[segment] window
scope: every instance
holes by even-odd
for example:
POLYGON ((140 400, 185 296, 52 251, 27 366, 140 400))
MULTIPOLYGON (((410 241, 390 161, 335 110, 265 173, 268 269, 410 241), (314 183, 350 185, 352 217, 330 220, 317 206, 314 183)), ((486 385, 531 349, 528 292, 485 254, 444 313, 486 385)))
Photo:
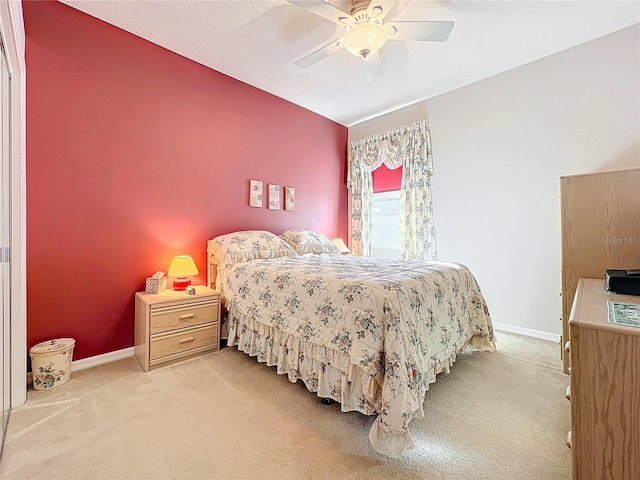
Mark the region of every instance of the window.
POLYGON ((392 258, 397 259, 401 258, 401 231, 400 214, 401 210, 400 197, 400 190, 383 192, 373 194, 373 257, 388 258, 392 258))
POLYGON ((400 192, 402 176, 402 167, 390 170, 384 164, 372 172, 373 188, 373 211, 372 215, 373 229, 372 256, 384 258, 401 258, 401 231, 400 214, 401 210, 400 197, 400 192))

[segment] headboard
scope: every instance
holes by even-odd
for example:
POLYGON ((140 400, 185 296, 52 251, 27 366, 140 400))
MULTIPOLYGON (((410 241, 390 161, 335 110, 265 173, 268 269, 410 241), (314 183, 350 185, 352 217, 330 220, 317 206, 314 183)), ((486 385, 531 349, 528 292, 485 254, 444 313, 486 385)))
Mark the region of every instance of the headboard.
POLYGON ((213 289, 216 289, 217 267, 217 265, 212 261, 209 253, 207 256, 207 286, 213 289))

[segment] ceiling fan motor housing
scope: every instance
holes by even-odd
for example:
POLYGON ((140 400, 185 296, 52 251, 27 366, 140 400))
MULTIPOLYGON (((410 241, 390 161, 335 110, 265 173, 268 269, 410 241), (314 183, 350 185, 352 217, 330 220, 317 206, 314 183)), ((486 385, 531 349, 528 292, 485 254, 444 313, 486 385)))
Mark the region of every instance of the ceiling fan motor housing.
POLYGON ((353 5, 349 12, 355 22, 356 25, 369 22, 381 25, 383 20, 381 17, 383 10, 380 6, 376 6, 372 9, 368 9, 372 1, 363 1, 353 0, 353 5))
POLYGON ((385 31, 381 26, 374 23, 361 23, 349 29, 344 38, 344 47, 352 54, 365 58, 369 55, 378 51, 384 44, 387 38, 385 31))
POLYGON ((382 12, 382 8, 378 7, 370 8, 370 1, 363 1, 353 0, 353 5, 350 11, 353 22, 351 25, 347 25, 347 32, 343 39, 344 47, 351 53, 357 56, 364 58, 376 52, 383 46, 387 39, 387 33, 383 27, 383 21, 381 17, 382 12))

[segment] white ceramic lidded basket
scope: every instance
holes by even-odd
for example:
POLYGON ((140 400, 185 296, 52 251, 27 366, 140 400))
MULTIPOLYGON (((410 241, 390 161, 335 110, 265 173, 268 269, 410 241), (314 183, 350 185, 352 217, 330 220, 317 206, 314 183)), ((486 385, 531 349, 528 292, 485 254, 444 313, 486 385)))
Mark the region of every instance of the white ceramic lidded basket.
POLYGON ((30 354, 32 367, 33 385, 34 390, 42 390, 54 388, 64 384, 70 380, 73 351, 75 344, 75 339, 71 338, 60 338, 39 343, 30 348, 30 354))

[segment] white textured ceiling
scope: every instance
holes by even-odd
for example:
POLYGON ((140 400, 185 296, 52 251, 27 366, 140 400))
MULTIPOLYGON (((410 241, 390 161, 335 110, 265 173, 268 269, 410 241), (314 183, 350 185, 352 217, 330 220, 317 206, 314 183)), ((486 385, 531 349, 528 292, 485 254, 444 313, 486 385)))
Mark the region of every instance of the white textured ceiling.
MULTIPOLYGON (((343 28, 283 0, 165 0, 143 1, 121 0, 61 0, 66 4, 211 68, 306 108, 343 125, 348 126, 463 86, 624 28, 640 22, 640 2, 615 0, 603 1, 529 1, 419 0, 397 2, 385 20, 453 20, 456 26, 446 43, 388 41, 380 51, 384 76, 367 84, 360 59, 343 50, 304 70, 293 62, 345 33, 343 28)), ((330 0, 333 5, 349 10, 350 0, 330 0)))

